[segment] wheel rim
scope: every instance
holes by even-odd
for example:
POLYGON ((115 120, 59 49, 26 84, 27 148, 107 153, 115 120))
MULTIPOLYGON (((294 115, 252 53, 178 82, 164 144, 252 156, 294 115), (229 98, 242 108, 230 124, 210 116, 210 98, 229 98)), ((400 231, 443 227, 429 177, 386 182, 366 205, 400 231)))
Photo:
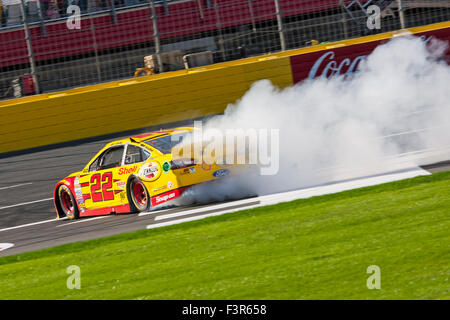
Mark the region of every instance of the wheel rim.
POLYGON ((72 199, 69 194, 66 190, 63 190, 61 196, 61 200, 63 208, 67 215, 68 214, 72 214, 74 211, 74 205, 72 199))
POLYGON ((141 182, 136 182, 133 187, 133 194, 136 201, 139 206, 144 207, 146 206, 147 202, 147 195, 146 191, 144 187, 141 182))

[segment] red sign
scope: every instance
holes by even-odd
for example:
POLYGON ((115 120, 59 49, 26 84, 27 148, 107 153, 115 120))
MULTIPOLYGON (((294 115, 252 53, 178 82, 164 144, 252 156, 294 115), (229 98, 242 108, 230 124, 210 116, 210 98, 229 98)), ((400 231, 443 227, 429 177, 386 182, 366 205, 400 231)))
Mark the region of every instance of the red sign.
MULTIPOLYGON (((353 45, 310 53, 292 56, 290 58, 294 84, 306 79, 312 79, 318 77, 345 76, 349 76, 358 70, 359 63, 363 60, 379 45, 385 43, 390 40, 381 40, 360 44, 353 45)), ((438 39, 450 42, 450 28, 437 30, 416 34, 426 42, 430 41, 434 37, 438 39)), ((446 58, 450 65, 450 51, 447 50, 446 58)))
POLYGON ((168 201, 176 198, 180 196, 181 194, 180 189, 175 189, 175 190, 164 193, 151 198, 152 202, 152 206, 155 206, 168 201))

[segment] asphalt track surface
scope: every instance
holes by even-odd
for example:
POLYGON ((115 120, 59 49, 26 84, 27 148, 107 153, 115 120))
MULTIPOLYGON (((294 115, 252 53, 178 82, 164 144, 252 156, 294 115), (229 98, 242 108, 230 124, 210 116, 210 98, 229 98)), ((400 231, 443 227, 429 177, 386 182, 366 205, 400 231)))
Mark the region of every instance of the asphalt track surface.
MULTIPOLYGON (((127 133, 122 136, 109 137, 98 141, 93 141, 63 146, 51 149, 7 156, 0 159, 0 257, 30 251, 51 247, 67 243, 92 239, 180 222, 187 221, 194 219, 257 206, 262 204, 260 198, 251 198, 242 200, 191 207, 165 209, 141 214, 126 214, 85 218, 77 220, 57 220, 52 198, 54 186, 62 178, 73 172, 83 168, 86 163, 108 142, 131 135, 127 133), (11 243, 15 246, 1 251, 1 243, 11 243)), ((425 169, 431 172, 450 170, 450 161, 438 164, 429 166, 425 169)))
MULTIPOLYGON (((21 154, 7 156, 0 159, 0 257, 13 254, 45 248, 67 243, 97 238, 143 229, 148 225, 155 223, 156 216, 167 213, 175 214, 187 208, 163 209, 150 214, 126 214, 85 218, 73 221, 66 219, 56 220, 56 214, 52 198, 55 184, 69 174, 83 168, 88 161, 108 142, 134 135, 139 132, 128 133, 121 135, 115 135, 96 141, 78 143, 61 147, 21 154), (1 243, 14 243, 13 248, 2 251, 1 243)), ((217 209, 208 210, 208 204, 202 214, 214 213, 217 209)), ((177 123, 163 127, 173 127, 190 123, 177 123)), ((180 217, 165 219, 164 224, 180 217)), ((245 208, 246 204, 230 206, 245 208)), ((157 128, 151 128, 143 131, 157 130, 157 128)))

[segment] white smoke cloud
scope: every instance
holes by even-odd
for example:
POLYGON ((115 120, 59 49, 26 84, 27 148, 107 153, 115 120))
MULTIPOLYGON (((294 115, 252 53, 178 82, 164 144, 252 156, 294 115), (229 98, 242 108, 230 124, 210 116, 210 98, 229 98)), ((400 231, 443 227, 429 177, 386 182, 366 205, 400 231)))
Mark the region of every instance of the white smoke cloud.
POLYGON ((429 149, 441 150, 450 146, 450 67, 439 59, 447 49, 444 43, 433 39, 427 46, 420 38, 408 36, 397 38, 379 47, 360 64, 359 71, 351 78, 336 77, 331 79, 315 78, 281 90, 267 80, 257 81, 240 100, 228 106, 223 115, 216 116, 204 123, 204 130, 211 128, 224 130, 237 128, 246 129, 280 129, 280 171, 274 176, 261 176, 255 172, 243 177, 234 177, 212 184, 194 187, 183 198, 185 202, 206 202, 255 194, 259 195, 326 183, 361 175, 367 175, 450 158, 450 152, 442 152, 436 157, 419 157, 411 152, 429 149))

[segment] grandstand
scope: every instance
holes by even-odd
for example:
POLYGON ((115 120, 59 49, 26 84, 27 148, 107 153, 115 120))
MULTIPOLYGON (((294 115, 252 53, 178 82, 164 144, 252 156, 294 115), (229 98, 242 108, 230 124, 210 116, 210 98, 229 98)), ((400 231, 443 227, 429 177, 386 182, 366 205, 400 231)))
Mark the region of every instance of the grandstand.
POLYGON ((239 59, 246 57, 303 47, 323 42, 340 40, 381 32, 450 20, 450 0, 421 1, 407 0, 378 1, 372 0, 186 0, 29 0, 1 0, 0 59, 0 96, 4 99, 42 92, 47 92, 101 82, 133 77, 137 69, 144 66, 144 56, 155 72, 167 72, 199 65, 239 59), (381 30, 369 30, 365 23, 367 16, 366 8, 373 4, 379 5, 382 10, 381 30), (71 5, 78 5, 81 11, 81 29, 68 29, 66 22, 68 18, 67 9, 71 5))

